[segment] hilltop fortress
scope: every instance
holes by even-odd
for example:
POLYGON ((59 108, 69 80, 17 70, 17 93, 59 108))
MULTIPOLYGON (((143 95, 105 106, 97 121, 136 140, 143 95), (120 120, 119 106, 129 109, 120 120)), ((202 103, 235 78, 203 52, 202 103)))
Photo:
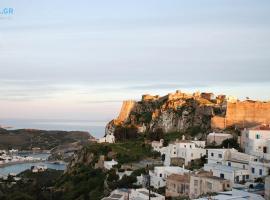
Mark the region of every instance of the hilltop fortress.
POLYGON ((223 129, 235 125, 239 127, 247 127, 264 123, 270 123, 270 102, 254 101, 250 100, 240 101, 236 97, 223 95, 216 95, 212 93, 202 92, 204 93, 197 92, 190 94, 179 91, 178 89, 175 93, 170 93, 164 96, 146 94, 142 95, 142 99, 139 101, 128 100, 123 102, 121 110, 118 117, 109 123, 106 128, 106 134, 113 134, 116 126, 128 127, 132 125, 137 127, 140 132, 145 132, 154 131, 159 128, 163 129, 164 132, 183 131, 189 130, 193 131, 195 129, 203 133, 214 129, 223 129))

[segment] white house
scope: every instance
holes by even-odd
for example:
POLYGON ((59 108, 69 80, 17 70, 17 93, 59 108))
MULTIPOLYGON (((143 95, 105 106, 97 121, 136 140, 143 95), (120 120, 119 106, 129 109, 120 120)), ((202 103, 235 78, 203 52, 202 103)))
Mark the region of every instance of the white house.
POLYGON ((257 178, 270 175, 270 162, 266 160, 258 158, 254 158, 249 162, 249 166, 250 176, 252 180, 256 179, 257 178))
POLYGON ((206 155, 206 150, 204 149, 205 145, 205 141, 196 141, 198 140, 193 141, 185 140, 184 137, 181 141, 177 140, 173 143, 169 144, 166 148, 164 152, 161 153, 165 154, 165 158, 164 165, 169 166, 171 163, 171 158, 183 158, 184 160, 185 165, 186 165, 193 160, 198 159, 206 155))
POLYGON ((234 183, 238 183, 242 181, 246 181, 250 179, 249 174, 249 169, 243 169, 236 167, 228 166, 219 164, 215 164, 211 163, 213 164, 205 164, 204 166, 204 170, 206 171, 213 172, 213 176, 219 177, 228 180, 230 180, 232 184, 234 183))
POLYGON ((160 167, 155 167, 153 171, 149 171, 151 186, 152 186, 157 189, 166 186, 166 180, 169 175, 174 174, 180 174, 189 173, 190 171, 184 168, 179 167, 175 166, 158 166, 160 167))
POLYGON ((156 151, 160 152, 160 151, 163 146, 164 140, 162 139, 159 141, 152 141, 151 145, 154 151, 156 151))
POLYGON ((241 134, 240 140, 240 144, 243 149, 244 149, 245 153, 256 156, 258 156, 265 159, 270 160, 270 126, 268 125, 261 125, 248 129, 244 129, 241 134))
POLYGON ((37 165, 39 166, 35 166, 32 168, 32 172, 34 173, 43 172, 47 170, 47 166, 45 165, 37 165))
POLYGON ((98 140, 98 143, 115 143, 115 136, 112 134, 108 134, 98 140))
POLYGON ((213 133, 209 133, 207 136, 207 144, 211 144, 215 143, 213 144, 218 145, 222 144, 223 141, 227 139, 233 138, 234 137, 230 134, 223 133, 219 133, 211 132, 213 133))
POLYGON ((114 166, 118 164, 118 162, 113 159, 110 161, 104 161, 104 168, 108 170, 112 169, 113 167, 114 166))
POLYGON ((233 183, 238 183, 238 182, 250 180, 250 171, 249 162, 253 159, 255 159, 253 157, 247 154, 236 151, 238 150, 232 149, 208 149, 207 152, 207 164, 204 165, 204 170, 208 171, 212 171, 214 176, 220 177, 229 180, 233 183))

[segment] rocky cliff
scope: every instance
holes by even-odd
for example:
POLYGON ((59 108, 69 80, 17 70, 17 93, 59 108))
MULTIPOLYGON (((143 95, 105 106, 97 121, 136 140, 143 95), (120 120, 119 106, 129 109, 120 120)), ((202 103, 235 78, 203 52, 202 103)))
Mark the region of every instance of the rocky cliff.
POLYGON ((143 95, 141 101, 123 102, 122 108, 118 118, 113 120, 106 125, 106 134, 114 134, 117 128, 122 127, 136 127, 140 133, 147 132, 154 132, 158 129, 162 129, 164 133, 186 131, 188 130, 199 133, 205 133, 211 129, 211 118, 216 115, 225 115, 226 107, 226 101, 224 96, 219 96, 214 98, 212 93, 200 93, 188 94, 177 91, 176 92, 162 97, 147 95, 143 95))

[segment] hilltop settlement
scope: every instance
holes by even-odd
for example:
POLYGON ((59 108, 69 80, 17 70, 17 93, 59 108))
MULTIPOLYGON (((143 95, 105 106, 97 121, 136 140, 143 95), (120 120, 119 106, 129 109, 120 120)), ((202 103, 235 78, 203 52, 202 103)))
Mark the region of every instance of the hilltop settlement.
MULTIPOLYGON (((232 96, 218 95, 197 92, 192 95, 179 91, 163 96, 143 95, 141 101, 124 101, 118 117, 107 124, 104 137, 96 140, 92 140, 74 153, 65 171, 41 187, 33 192, 24 184, 20 182, 11 187, 2 190, 3 197, 8 197, 3 193, 16 189, 22 194, 27 195, 27 199, 57 199, 124 200, 137 200, 194 199, 205 200, 210 199, 221 200, 270 199, 270 102, 255 101, 248 99, 241 101, 232 96)), ((36 184, 43 179, 35 179, 36 184)), ((42 172, 37 172, 42 177, 42 172)))

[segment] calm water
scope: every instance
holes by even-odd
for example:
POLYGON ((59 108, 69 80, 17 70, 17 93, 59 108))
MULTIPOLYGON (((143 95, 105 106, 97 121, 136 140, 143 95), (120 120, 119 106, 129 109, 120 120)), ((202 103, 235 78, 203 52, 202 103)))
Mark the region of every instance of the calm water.
POLYGON ((0 119, 0 125, 5 126, 9 126, 13 128, 11 129, 16 129, 29 128, 45 130, 53 130, 74 131, 85 131, 90 132, 91 135, 97 138, 100 138, 104 136, 104 132, 107 122, 101 121, 93 122, 95 121, 86 121, 70 120, 66 121, 60 120, 32 120, 12 119, 0 119))
MULTIPOLYGON (((51 169, 60 170, 65 170, 66 166, 66 164, 59 164, 51 163, 47 161, 41 161, 43 162, 26 163, 16 164, 8 166, 2 167, 0 167, 0 176, 6 176, 10 173, 13 173, 18 174, 28 169, 31 169, 32 166, 45 165, 49 168, 51 169)), ((25 154, 19 153, 19 155, 24 156, 28 156, 37 157, 41 158, 46 159, 48 158, 50 154, 35 154, 23 153, 25 154)))

